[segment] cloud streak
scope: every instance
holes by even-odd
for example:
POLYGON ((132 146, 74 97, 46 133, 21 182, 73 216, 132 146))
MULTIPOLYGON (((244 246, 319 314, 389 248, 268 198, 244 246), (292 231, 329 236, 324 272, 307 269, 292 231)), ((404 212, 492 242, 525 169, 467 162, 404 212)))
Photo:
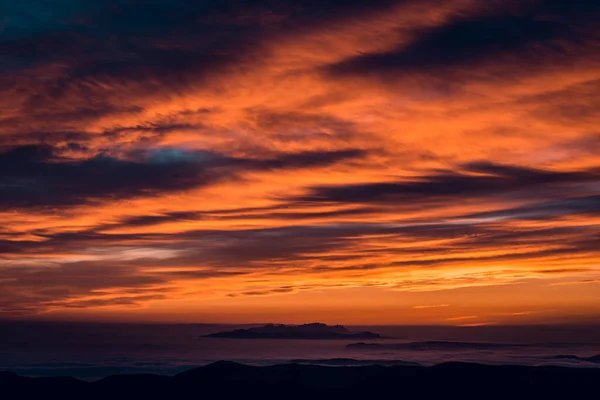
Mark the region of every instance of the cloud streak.
POLYGON ((283 169, 312 168, 324 167, 337 162, 362 156, 363 152, 356 150, 344 150, 328 152, 305 152, 281 155, 271 159, 238 159, 207 152, 187 152, 176 149, 160 149, 133 153, 131 158, 125 159, 102 155, 83 160, 71 160, 53 156, 53 148, 37 146, 25 146, 11 149, 0 155, 1 185, 5 194, 1 202, 8 207, 58 206, 79 204, 90 200, 115 199, 152 195, 210 185, 224 179, 231 178, 243 171, 259 171, 283 169))

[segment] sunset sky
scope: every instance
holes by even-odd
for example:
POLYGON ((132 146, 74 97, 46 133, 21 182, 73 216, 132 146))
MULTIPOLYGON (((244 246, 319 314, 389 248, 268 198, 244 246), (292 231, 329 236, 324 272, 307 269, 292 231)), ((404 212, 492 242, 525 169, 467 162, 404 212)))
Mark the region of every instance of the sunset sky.
POLYGON ((0 318, 107 321, 340 323, 349 324, 441 324, 446 325, 580 323, 600 320, 600 7, 597 0, 289 0, 90 0, 2 1, 0 17, 0 318))

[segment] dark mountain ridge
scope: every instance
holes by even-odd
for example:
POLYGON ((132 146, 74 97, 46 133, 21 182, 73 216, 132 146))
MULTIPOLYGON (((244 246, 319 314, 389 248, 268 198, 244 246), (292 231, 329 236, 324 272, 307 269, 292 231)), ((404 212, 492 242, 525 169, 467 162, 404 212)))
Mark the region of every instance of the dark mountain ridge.
POLYGON ((385 398, 389 397, 430 399, 449 398, 474 399, 497 399, 570 398, 585 397, 597 391, 597 383, 600 379, 600 368, 529 367, 525 366, 494 366, 464 363, 446 363, 431 367, 413 366, 386 366, 331 367, 312 365, 288 364, 265 367, 256 367, 230 362, 218 362, 206 366, 192 369, 174 376, 150 375, 130 375, 112 376, 93 382, 86 382, 71 378, 34 378, 22 377, 12 373, 0 373, 0 393, 7 399, 77 400, 81 399, 100 400, 141 399, 145 400, 172 399, 196 399, 216 397, 223 399, 243 399, 252 398, 267 399, 284 398, 288 399, 385 398))

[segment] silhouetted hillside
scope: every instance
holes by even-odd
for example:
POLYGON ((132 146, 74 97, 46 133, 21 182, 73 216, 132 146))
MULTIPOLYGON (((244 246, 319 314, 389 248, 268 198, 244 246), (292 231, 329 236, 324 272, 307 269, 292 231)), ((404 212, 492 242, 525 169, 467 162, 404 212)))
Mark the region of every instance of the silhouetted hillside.
POLYGON ((399 366, 330 367, 311 365, 288 364, 265 367, 255 367, 229 362, 219 362, 203 367, 192 369, 172 377, 155 375, 128 375, 108 377, 95 382, 85 382, 70 378, 28 378, 9 373, 0 373, 0 392, 5 399, 34 400, 81 400, 113 400, 204 399, 208 398, 233 399, 358 399, 406 399, 410 398, 429 399, 509 399, 592 398, 597 391, 597 384, 600 380, 600 369, 510 366, 491 366, 461 363, 447 363, 432 367, 399 366))
POLYGON ((311 324, 295 325, 270 324, 259 327, 214 333, 206 335, 203 337, 214 338, 258 339, 318 339, 322 340, 331 339, 379 339, 383 338, 379 334, 367 331, 354 333, 340 325, 330 326, 320 323, 309 323, 311 324))

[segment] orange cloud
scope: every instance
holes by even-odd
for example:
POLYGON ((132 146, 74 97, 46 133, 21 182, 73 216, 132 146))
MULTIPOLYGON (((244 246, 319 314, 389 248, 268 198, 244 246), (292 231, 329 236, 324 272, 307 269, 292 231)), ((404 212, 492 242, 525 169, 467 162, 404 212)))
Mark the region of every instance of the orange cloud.
POLYGON ((435 304, 431 305, 421 305, 413 306, 414 309, 424 309, 435 308, 444 307, 448 307, 451 305, 447 304, 435 304))

